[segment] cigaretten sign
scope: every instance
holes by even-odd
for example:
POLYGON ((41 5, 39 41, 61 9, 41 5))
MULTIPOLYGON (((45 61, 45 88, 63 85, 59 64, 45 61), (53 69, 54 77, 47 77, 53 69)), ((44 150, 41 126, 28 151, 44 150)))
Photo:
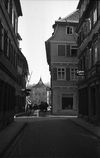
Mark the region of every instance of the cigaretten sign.
POLYGON ((77 70, 77 76, 84 76, 84 71, 77 70))

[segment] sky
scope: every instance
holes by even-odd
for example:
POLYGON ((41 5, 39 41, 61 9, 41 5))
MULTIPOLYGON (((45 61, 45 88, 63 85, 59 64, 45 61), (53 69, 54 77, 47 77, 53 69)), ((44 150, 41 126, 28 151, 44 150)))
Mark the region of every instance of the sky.
POLYGON ((22 52, 26 58, 28 63, 29 71, 31 75, 29 84, 37 84, 41 76, 43 82, 46 83, 50 83, 50 76, 49 67, 47 63, 46 55, 45 42, 46 41, 52 36, 53 30, 52 26, 59 17, 63 18, 69 15, 76 10, 79 0, 20 0, 23 16, 19 17, 18 31, 22 38, 22 41, 20 41, 20 47, 22 51, 22 52))

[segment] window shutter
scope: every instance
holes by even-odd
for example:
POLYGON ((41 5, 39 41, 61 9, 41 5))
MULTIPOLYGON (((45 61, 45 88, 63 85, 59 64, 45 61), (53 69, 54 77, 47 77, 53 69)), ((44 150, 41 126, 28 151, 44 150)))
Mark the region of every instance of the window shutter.
POLYGON ((66 68, 66 80, 69 81, 70 79, 70 68, 66 68))
POLYGON ((66 54, 69 58, 70 54, 70 45, 66 45, 66 54))
POLYGON ((52 73, 52 77, 53 81, 57 80, 57 68, 53 68, 52 73))

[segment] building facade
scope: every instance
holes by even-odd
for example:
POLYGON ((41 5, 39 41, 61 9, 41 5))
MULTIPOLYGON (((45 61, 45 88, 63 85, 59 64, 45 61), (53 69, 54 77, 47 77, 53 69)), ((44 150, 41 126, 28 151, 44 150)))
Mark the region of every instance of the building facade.
POLYGON ((79 97, 79 116, 83 117, 93 122, 97 122, 100 121, 100 1, 96 0, 95 1, 89 0, 80 0, 77 8, 80 10, 80 15, 79 24, 77 28, 77 33, 79 34, 78 39, 78 48, 79 46, 78 53, 79 62, 78 64, 79 70, 84 72, 84 75, 79 77, 78 87, 79 97))
POLYGON ((77 110, 78 99, 77 94, 77 74, 76 76, 77 69, 77 65, 78 61, 77 56, 77 35, 75 32, 76 28, 78 24, 79 17, 79 13, 78 10, 68 16, 64 18, 59 18, 55 23, 53 26, 54 31, 51 37, 45 43, 46 48, 47 60, 49 67, 51 75, 51 96, 52 112, 54 113, 58 113, 62 112, 66 110, 77 110))
POLYGON ((43 102, 46 102, 49 106, 50 104, 50 87, 49 87, 43 83, 42 79, 40 78, 39 82, 31 87, 31 92, 29 97, 32 103, 32 106, 36 105, 40 105, 42 101, 43 102))
POLYGON ((13 120, 13 119, 15 112, 17 112, 22 109, 22 108, 25 104, 25 96, 22 92, 21 89, 25 88, 26 84, 25 78, 27 77, 28 69, 27 61, 23 54, 22 53, 20 48, 19 47, 19 42, 21 39, 20 35, 18 33, 18 17, 21 16, 22 16, 22 12, 20 2, 20 0, 0 0, 0 128, 1 128, 13 120))

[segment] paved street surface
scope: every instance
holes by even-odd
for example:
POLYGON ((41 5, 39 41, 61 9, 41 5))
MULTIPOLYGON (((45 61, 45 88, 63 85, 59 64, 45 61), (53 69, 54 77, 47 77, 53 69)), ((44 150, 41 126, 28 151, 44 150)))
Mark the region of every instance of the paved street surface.
POLYGON ((25 119, 25 121, 27 120, 28 123, 26 127, 22 132, 21 136, 15 143, 8 152, 9 157, 6 154, 6 157, 13 158, 100 158, 100 151, 99 153, 100 147, 100 141, 98 138, 91 134, 87 131, 79 126, 76 125, 71 119, 72 118, 46 118, 34 119, 30 118, 30 119, 25 119))

